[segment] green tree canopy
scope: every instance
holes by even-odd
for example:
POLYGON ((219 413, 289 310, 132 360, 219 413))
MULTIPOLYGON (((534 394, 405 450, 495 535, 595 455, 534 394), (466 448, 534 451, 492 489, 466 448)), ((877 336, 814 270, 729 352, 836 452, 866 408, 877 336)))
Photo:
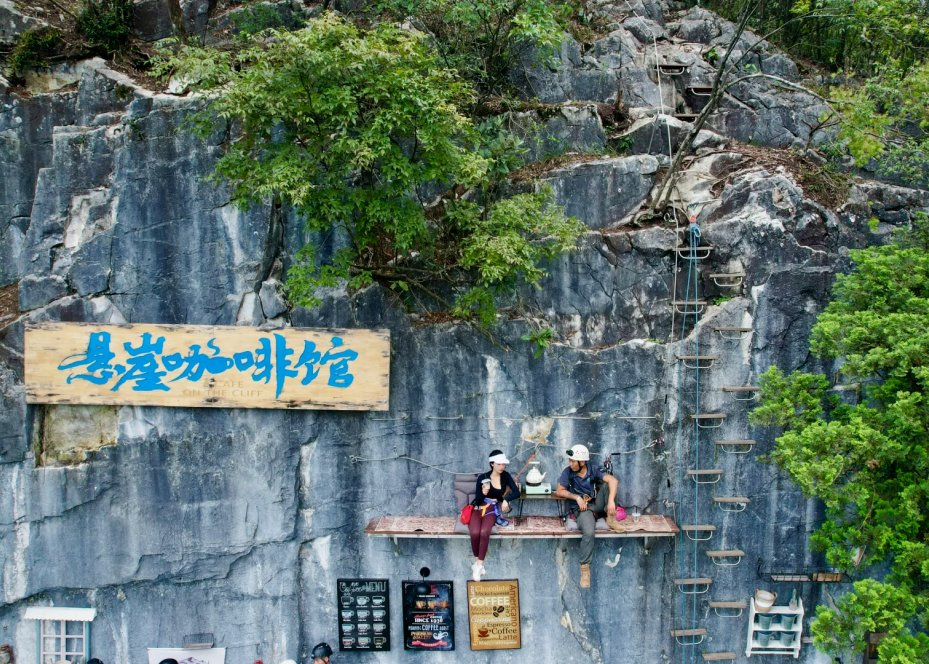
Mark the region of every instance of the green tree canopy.
MULTIPOLYGON (((900 234, 892 244, 851 251, 854 271, 838 277, 834 289, 835 298, 819 317, 811 335, 811 351, 820 358, 844 360, 838 375, 847 395, 849 388, 860 397, 851 404, 830 392, 830 382, 825 376, 796 372, 786 376, 775 366, 761 376, 762 400, 751 416, 752 423, 784 428, 769 459, 786 470, 807 496, 819 498, 825 503, 827 520, 813 536, 813 543, 835 567, 851 569, 855 551, 864 551, 864 565, 890 559, 893 568, 889 582, 900 586, 900 592, 921 594, 929 578, 929 518, 924 507, 929 501, 929 251, 929 219, 919 214, 908 230, 900 234)), ((865 618, 853 608, 872 606, 852 597, 844 610, 853 615, 842 624, 865 618)), ((899 641, 890 641, 886 648, 904 648, 899 641)), ((907 614, 909 618, 922 603, 921 597, 907 614)), ((919 639, 920 648, 929 657, 925 642, 919 639)), ((902 622, 897 631, 906 633, 902 622)))
POLYGON ((583 227, 552 204, 551 192, 545 188, 504 198, 499 180, 518 163, 521 150, 517 139, 489 141, 458 109, 471 99, 471 87, 430 55, 422 35, 384 23, 366 31, 328 13, 297 32, 270 30, 245 37, 245 47, 234 53, 188 46, 162 64, 162 70, 194 82, 209 103, 198 128, 206 134, 227 127, 230 138, 216 168, 216 179, 230 183, 233 201, 245 206, 273 199, 295 207, 310 231, 340 230, 348 244, 325 261, 312 244, 303 247, 288 274, 287 287, 291 301, 303 305, 317 304, 316 289, 346 280, 355 288, 380 280, 409 297, 437 300, 465 315, 475 309, 485 325, 494 321, 495 294, 512 293, 521 281, 536 284, 546 274, 539 261, 572 248, 583 227))

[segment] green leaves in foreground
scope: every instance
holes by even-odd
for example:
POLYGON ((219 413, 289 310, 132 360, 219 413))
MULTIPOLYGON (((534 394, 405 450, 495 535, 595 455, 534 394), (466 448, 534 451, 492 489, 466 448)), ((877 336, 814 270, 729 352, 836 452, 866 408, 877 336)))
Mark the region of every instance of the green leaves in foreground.
POLYGON ((830 393, 826 377, 798 372, 786 376, 774 366, 761 376, 762 400, 751 416, 752 423, 784 428, 769 459, 785 469, 806 495, 823 500, 827 519, 813 537, 813 543, 835 567, 849 569, 855 550, 863 550, 865 565, 890 560, 893 570, 885 585, 872 581, 859 587, 839 604, 843 617, 822 611, 812 629, 830 635, 836 653, 863 649, 862 630, 848 625, 868 625, 875 620, 879 630, 900 632, 880 646, 881 661, 929 662, 926 638, 908 632, 903 626, 927 601, 923 590, 929 580, 929 519, 925 507, 929 500, 929 294, 929 222, 925 215, 916 215, 911 228, 896 237, 894 244, 851 251, 854 272, 837 278, 834 299, 820 315, 811 335, 811 351, 821 358, 845 358, 839 374, 849 400, 830 393), (878 605, 891 607, 903 617, 892 623, 875 617, 878 605))
POLYGON ((413 306, 441 305, 462 314, 475 313, 485 325, 493 322, 498 298, 514 292, 520 282, 537 284, 545 273, 538 263, 572 247, 582 228, 553 205, 548 189, 501 198, 500 174, 512 171, 514 155, 522 151, 508 139, 484 148, 486 139, 458 109, 471 101, 472 89, 426 51, 422 35, 382 24, 367 32, 328 14, 296 32, 270 30, 247 38, 247 46, 237 54, 188 47, 162 64, 162 71, 194 81, 209 102, 198 127, 206 135, 228 127, 231 139, 216 167, 216 180, 230 183, 233 200, 244 206, 274 199, 295 208, 313 234, 334 229, 343 247, 327 258, 312 243, 301 250, 287 277, 288 294, 293 303, 309 306, 319 303, 317 289, 347 280, 351 287, 360 288, 376 280, 394 287, 413 306))

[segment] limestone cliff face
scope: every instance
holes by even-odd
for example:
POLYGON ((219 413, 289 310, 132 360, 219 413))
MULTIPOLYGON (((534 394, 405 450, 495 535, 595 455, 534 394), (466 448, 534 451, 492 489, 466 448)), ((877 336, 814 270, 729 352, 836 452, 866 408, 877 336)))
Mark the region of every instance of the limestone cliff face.
MULTIPOLYGON (((358 661, 662 662, 682 656, 669 630, 692 626, 692 597, 685 608, 672 580, 682 575, 713 577, 713 590, 697 600, 697 626, 707 628, 706 651, 745 650, 745 619, 719 619, 706 600, 746 600, 757 586, 788 595, 795 586, 809 609, 820 601, 821 586, 771 583, 758 572, 826 569, 806 544, 823 516, 786 478, 755 458, 771 449, 775 432, 749 428, 746 407, 720 388, 752 384, 769 365, 831 372, 809 355, 807 336, 837 271, 848 269, 847 249, 882 241, 912 210, 929 208, 927 193, 862 182, 836 212, 811 201, 789 174, 727 144, 728 137, 781 147, 807 141, 803 120, 818 114, 809 101, 753 83, 716 115, 683 184, 681 205, 697 215, 712 255, 701 264, 700 298, 709 302, 698 335, 673 315, 670 301, 683 296, 673 225, 639 228, 627 224, 649 195, 669 145, 645 139, 650 131, 680 141, 655 111, 690 111, 685 80, 658 85, 648 61, 655 49, 687 59, 687 43, 724 40, 728 24, 698 9, 673 21, 640 3, 621 29, 586 49, 567 41, 559 71, 526 68, 521 79, 544 102, 571 102, 545 125, 553 140, 589 148, 605 141, 599 118, 585 102, 613 102, 618 88, 643 122, 630 128, 635 154, 578 164, 544 174, 564 206, 590 227, 577 251, 555 262, 542 290, 525 293, 530 307, 557 329, 562 342, 534 360, 523 320, 502 321, 495 332, 508 353, 468 326, 416 322, 375 286, 354 295, 335 291, 315 310, 288 310, 280 298, 281 267, 307 238, 288 209, 236 210, 223 189, 205 182, 219 151, 182 130, 189 99, 148 92, 94 60, 67 69, 77 89, 28 96, 6 93, 0 120, 0 303, 0 477, 0 642, 12 642, 22 663, 34 658, 35 626, 21 618, 28 605, 93 606, 100 612, 92 627, 93 654, 108 663, 143 663, 147 646, 177 646, 186 633, 213 632, 231 664, 301 659, 317 640, 336 642, 336 577, 384 577, 392 581, 392 653, 342 656, 358 661), (23 328, 27 320, 291 326, 386 327, 392 331, 391 408, 388 414, 193 409, 26 407, 23 394, 23 328), (638 449, 663 434, 666 445, 615 457, 622 504, 718 527, 711 548, 745 550, 741 566, 716 568, 700 549, 663 539, 647 554, 638 540, 598 541, 591 591, 578 590, 576 544, 542 540, 491 543, 490 575, 520 579, 524 649, 491 656, 469 652, 465 602, 457 602, 458 648, 454 653, 405 654, 400 645, 399 588, 425 565, 463 596, 471 556, 465 541, 372 539, 362 533, 370 518, 387 514, 453 514, 452 476, 405 460, 353 461, 406 455, 449 471, 478 472, 493 447, 523 461, 537 439, 550 480, 563 465, 562 450, 581 441, 598 453, 638 449), (727 412, 725 426, 697 440, 687 417, 696 406, 694 374, 674 359, 697 350, 720 357, 712 369, 701 372, 701 412, 727 412), (752 502, 742 514, 723 514, 682 472, 695 466, 724 470, 714 494, 750 496, 752 502), (717 452, 713 439, 757 439, 753 453, 742 456, 717 452), (744 271, 743 285, 721 289, 708 274, 744 271), (713 331, 716 326, 751 327, 745 339, 729 340, 713 331)), ((796 74, 791 62, 771 49, 759 61, 788 78, 796 74)), ((708 66, 692 52, 690 77, 708 66)), ((805 645, 801 662, 826 661, 805 645)))

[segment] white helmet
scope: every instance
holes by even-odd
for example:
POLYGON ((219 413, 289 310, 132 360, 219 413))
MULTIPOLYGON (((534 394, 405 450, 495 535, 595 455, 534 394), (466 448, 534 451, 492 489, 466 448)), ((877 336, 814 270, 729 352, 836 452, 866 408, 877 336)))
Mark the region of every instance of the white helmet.
POLYGON ((590 455, 588 448, 580 444, 577 444, 565 453, 570 458, 577 461, 589 461, 590 455))

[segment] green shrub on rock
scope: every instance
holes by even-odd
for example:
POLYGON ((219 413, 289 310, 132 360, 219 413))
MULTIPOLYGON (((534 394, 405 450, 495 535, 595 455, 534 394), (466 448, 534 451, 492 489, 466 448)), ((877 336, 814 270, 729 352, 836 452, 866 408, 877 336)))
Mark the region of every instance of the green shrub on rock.
POLYGON ((132 36, 133 18, 133 0, 86 0, 77 18, 75 27, 92 45, 102 47, 108 52, 116 51, 127 43, 132 36))

